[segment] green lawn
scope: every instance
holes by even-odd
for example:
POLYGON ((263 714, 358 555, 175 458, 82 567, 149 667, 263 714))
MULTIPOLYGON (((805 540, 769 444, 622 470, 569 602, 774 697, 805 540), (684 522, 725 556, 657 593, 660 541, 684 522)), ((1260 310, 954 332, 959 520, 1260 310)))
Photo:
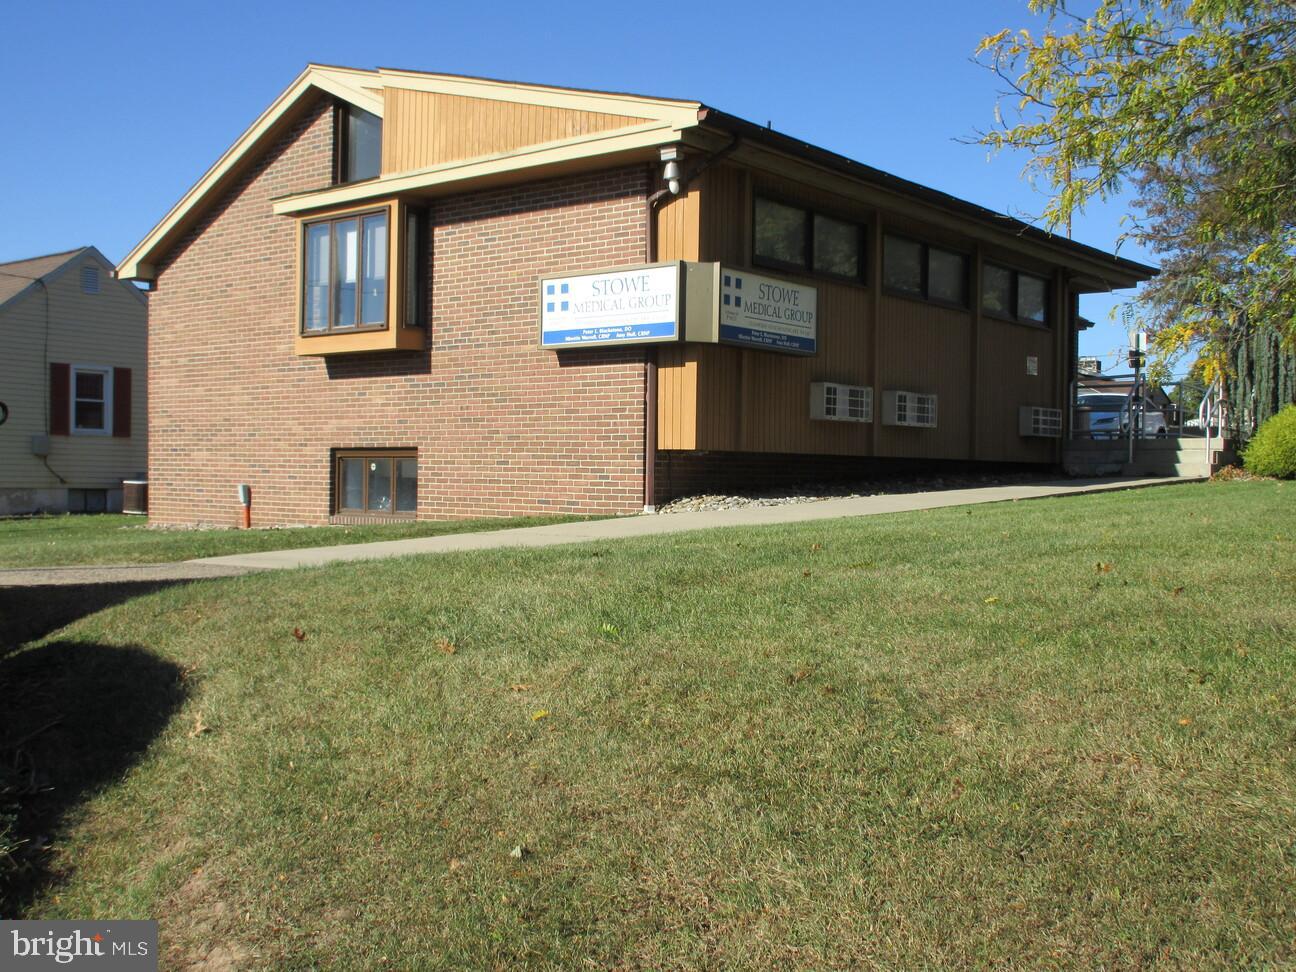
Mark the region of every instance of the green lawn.
POLYGON ((21 754, 53 787, 27 800, 25 830, 53 836, 11 888, 5 916, 159 918, 165 968, 207 958, 241 967, 343 968, 1252 968, 1296 966, 1296 485, 1267 481, 1205 484, 573 547, 404 559, 202 582, 135 596, 31 642, 0 664, 0 742, 33 734, 21 754))
POLYGON ((356 543, 540 525, 591 519, 587 517, 551 516, 395 523, 387 525, 332 526, 303 528, 239 530, 227 529, 183 530, 150 529, 141 516, 109 515, 68 515, 0 520, 0 567, 40 567, 70 565, 155 563, 261 551, 356 543))

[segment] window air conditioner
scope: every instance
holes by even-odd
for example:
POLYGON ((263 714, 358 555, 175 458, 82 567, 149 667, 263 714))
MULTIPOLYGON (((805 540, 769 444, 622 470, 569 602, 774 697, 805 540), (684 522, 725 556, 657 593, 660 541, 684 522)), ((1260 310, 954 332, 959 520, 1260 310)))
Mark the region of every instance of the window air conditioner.
POLYGON ((811 417, 816 420, 841 421, 868 423, 873 420, 873 391, 871 387, 854 386, 825 382, 811 383, 811 417))
POLYGON ((907 391, 889 390, 884 392, 883 424, 888 425, 922 428, 935 428, 937 423, 937 396, 907 391))

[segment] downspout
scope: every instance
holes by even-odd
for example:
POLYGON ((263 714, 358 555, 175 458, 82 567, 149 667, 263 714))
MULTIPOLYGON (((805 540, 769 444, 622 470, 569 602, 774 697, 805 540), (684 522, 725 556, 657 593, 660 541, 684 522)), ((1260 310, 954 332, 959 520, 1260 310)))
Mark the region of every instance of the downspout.
MULTIPOLYGON (((656 346, 651 345, 645 348, 645 403, 643 505, 645 513, 655 512, 655 470, 657 455, 657 423, 658 355, 656 346)), ((655 214, 658 206, 663 198, 672 194, 669 188, 663 188, 647 196, 645 208, 645 263, 651 264, 656 262, 657 247, 655 214)))
MULTIPOLYGON (((658 354, 656 346, 649 345, 645 350, 645 382, 644 491, 643 504, 645 513, 655 512, 655 469, 657 457, 657 422, 658 354)), ((656 209, 665 197, 677 196, 686 191, 687 184, 711 165, 733 152, 741 140, 735 135, 729 144, 706 157, 694 168, 680 178, 673 188, 668 185, 647 196, 645 202, 645 264, 657 263, 656 209)))
MULTIPOLYGON (((53 439, 50 428, 49 345, 51 323, 50 314, 50 301, 48 288, 43 278, 36 278, 35 283, 41 288, 44 300, 43 366, 42 371, 44 416, 45 414, 44 429, 47 443, 53 439)), ((47 471, 63 485, 67 486, 67 481, 50 466, 47 446, 45 455, 39 457, 47 471)))

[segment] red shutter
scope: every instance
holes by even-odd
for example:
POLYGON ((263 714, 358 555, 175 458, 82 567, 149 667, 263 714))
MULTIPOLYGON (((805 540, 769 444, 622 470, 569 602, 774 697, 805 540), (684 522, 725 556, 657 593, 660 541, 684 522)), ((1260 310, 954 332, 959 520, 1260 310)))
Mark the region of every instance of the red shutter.
POLYGON ((49 407, 50 435, 68 435, 70 431, 70 365, 65 363, 50 363, 49 387, 50 399, 49 407))
POLYGON ((132 374, 130 368, 113 368, 113 420, 112 433, 113 437, 131 437, 131 402, 132 374))

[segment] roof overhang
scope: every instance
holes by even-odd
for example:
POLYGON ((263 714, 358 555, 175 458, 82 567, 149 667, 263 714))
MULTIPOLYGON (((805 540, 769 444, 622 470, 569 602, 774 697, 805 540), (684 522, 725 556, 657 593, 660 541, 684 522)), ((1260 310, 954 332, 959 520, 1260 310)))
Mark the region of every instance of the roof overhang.
POLYGON ((124 279, 154 279, 158 263, 221 194, 228 190, 267 146, 286 132, 322 93, 383 116, 383 89, 395 88, 646 118, 644 123, 405 172, 392 173, 361 183, 327 187, 274 201, 275 214, 294 215, 378 198, 435 196, 652 160, 662 145, 681 144, 701 153, 723 152, 736 163, 817 185, 842 196, 882 207, 902 206, 930 224, 1026 257, 1045 258, 1067 269, 1069 288, 1076 292, 1100 292, 1131 287, 1157 273, 1156 269, 1065 238, 953 196, 901 178, 695 102, 381 68, 374 72, 312 64, 280 95, 129 254, 117 269, 124 279))
POLYGON ((519 150, 452 162, 356 183, 280 198, 273 203, 276 215, 293 215, 380 198, 401 197, 429 197, 607 168, 616 165, 652 161, 660 147, 680 142, 681 132, 666 121, 651 123, 526 147, 519 150))
POLYGON ((1101 292, 1129 288, 1158 274, 1157 268, 1110 254, 962 199, 891 174, 745 120, 704 106, 699 113, 700 124, 683 136, 684 143, 702 151, 715 151, 739 141, 728 153, 734 161, 786 177, 807 180, 837 194, 878 206, 894 206, 899 202, 922 209, 922 220, 983 242, 1037 257, 1044 254, 1070 271, 1070 288, 1077 292, 1101 292))
POLYGON ((121 279, 153 279, 156 272, 155 261, 182 237, 200 217, 206 205, 233 184, 255 158, 259 149, 282 135, 321 94, 329 94, 379 116, 383 115, 383 99, 372 91, 374 73, 348 69, 310 65, 255 121, 122 261, 116 269, 121 279))

